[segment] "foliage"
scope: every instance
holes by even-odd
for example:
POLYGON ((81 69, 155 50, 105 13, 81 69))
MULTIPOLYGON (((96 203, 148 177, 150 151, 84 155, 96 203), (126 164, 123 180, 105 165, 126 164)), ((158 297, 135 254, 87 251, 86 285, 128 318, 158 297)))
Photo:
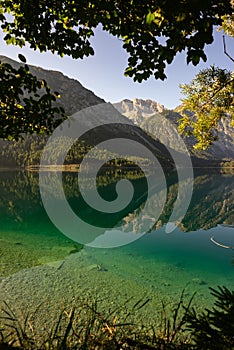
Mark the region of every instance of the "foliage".
POLYGON ((190 84, 181 84, 182 93, 185 97, 179 110, 183 116, 180 120, 179 131, 189 136, 193 134, 198 141, 194 148, 199 149, 206 149, 211 143, 217 139, 215 131, 221 118, 229 117, 234 124, 234 105, 233 101, 234 81, 234 73, 214 66, 211 66, 210 68, 202 70, 197 74, 190 84))
POLYGON ((163 333, 154 326, 148 328, 134 324, 130 321, 131 315, 145 306, 149 299, 141 299, 132 306, 126 308, 127 303, 103 314, 98 311, 98 301, 91 302, 89 301, 73 302, 68 312, 64 306, 59 315, 56 322, 41 338, 34 327, 32 320, 38 310, 33 314, 27 312, 23 319, 19 318, 6 302, 3 310, 4 314, 1 316, 0 341, 1 348, 12 349, 38 350, 42 349, 55 350, 90 349, 100 350, 121 349, 142 349, 146 350, 189 349, 222 350, 233 349, 234 345, 234 292, 229 290, 225 287, 219 287, 215 290, 211 287, 211 293, 216 299, 214 306, 211 310, 207 309, 202 314, 198 315, 194 307, 184 306, 181 299, 172 314, 172 332, 167 333, 170 316, 166 316, 164 322, 166 331, 163 333), (183 314, 179 316, 180 307, 184 308, 183 314), (189 331, 185 337, 185 325, 189 331), (123 314, 121 320, 117 315, 123 314))
MULTIPOLYGON (((211 67, 200 72, 193 80, 190 84, 181 84, 182 93, 187 97, 182 100, 182 105, 181 109, 183 117, 180 121, 179 130, 187 136, 193 134, 198 141, 194 148, 206 150, 217 138, 216 136, 218 123, 222 117, 230 117, 232 122, 234 123, 234 97, 233 93, 234 89, 234 73, 226 70, 212 66, 211 67)), ((218 30, 223 30, 225 34, 234 37, 234 1, 230 0, 230 4, 232 8, 232 13, 222 16, 222 23, 218 30)), ((234 58, 227 52, 225 36, 223 36, 224 54, 234 63, 234 58)))
POLYGON ((232 14, 228 15, 224 15, 222 18, 223 21, 221 26, 220 29, 220 30, 224 30, 225 33, 230 36, 234 37, 234 0, 231 0, 231 3, 233 10, 232 14))
POLYGON ((214 306, 211 310, 207 309, 202 313, 198 316, 194 308, 190 311, 186 317, 188 328, 191 332, 197 349, 215 350, 219 350, 234 349, 234 292, 229 290, 225 287, 218 287, 217 291, 211 287, 211 293, 216 299, 214 306))
MULTIPOLYGON (((44 163, 51 166, 56 165, 80 164, 85 157, 91 160, 90 164, 97 161, 102 161, 103 165, 109 167, 113 170, 119 167, 134 167, 134 163, 149 166, 153 164, 151 160, 145 158, 121 155, 109 151, 103 148, 98 148, 92 150, 92 154, 87 153, 94 147, 90 143, 80 139, 75 141, 70 148, 64 160, 59 158, 64 154, 64 149, 68 149, 72 141, 67 136, 62 136, 53 139, 47 146, 47 151, 44 157, 44 163), (106 162, 106 159, 112 159, 110 160, 106 162)), ((15 141, 0 141, 0 165, 11 167, 27 168, 25 167, 35 166, 39 167, 42 153, 48 139, 48 135, 39 135, 41 136, 35 135, 25 135, 23 140, 15 141)))
POLYGON ((162 310, 161 329, 157 334, 161 344, 165 346, 166 349, 169 344, 174 345, 172 344, 179 344, 179 342, 182 350, 187 343, 190 337, 188 334, 182 337, 183 332, 184 333, 187 315, 188 315, 191 304, 196 293, 193 294, 187 306, 184 305, 184 294, 185 290, 183 290, 179 301, 176 305, 172 312, 169 314, 163 301, 162 304, 162 310))
MULTIPOLYGON (((103 29, 123 41, 123 47, 129 55, 127 67, 125 71, 126 76, 132 77, 134 81, 140 82, 147 79, 153 75, 157 79, 166 79, 165 71, 166 64, 170 64, 179 52, 186 51, 187 63, 198 64, 201 59, 206 61, 204 46, 213 42, 213 26, 222 25, 223 21, 228 25, 232 10, 230 0, 214 0, 192 1, 177 0, 172 2, 168 1, 156 1, 152 0, 145 2, 138 0, 111 1, 107 0, 77 1, 70 0, 58 1, 53 0, 45 1, 2 0, 0 6, 0 19, 1 27, 5 34, 4 39, 7 44, 17 45, 22 48, 27 42, 31 49, 56 53, 61 56, 68 55, 76 59, 95 54, 89 39, 95 34, 94 29, 100 25, 103 29)), ((39 82, 29 72, 27 66, 15 71, 10 65, 2 64, 0 80, 1 84, 0 97, 2 126, 0 130, 0 137, 10 139, 17 139, 24 133, 50 133, 55 123, 53 116, 57 113, 63 117, 63 111, 52 106, 55 98, 44 81, 39 82), (46 95, 37 94, 44 84, 46 95), (21 97, 23 93, 31 93, 30 97, 21 97)))
POLYGON ((206 56, 204 52, 204 45, 213 42, 212 30, 214 25, 221 25, 223 15, 231 15, 231 7, 230 0, 219 1, 215 0, 193 1, 176 0, 172 2, 166 1, 152 1, 143 2, 139 0, 126 0, 116 1, 102 0, 82 1, 76 2, 72 0, 60 1, 33 1, 27 2, 20 0, 15 1, 9 0, 2 0, 1 5, 0 19, 2 23, 2 28, 6 34, 4 39, 7 43, 22 46, 27 42, 33 50, 57 52, 60 56, 69 55, 76 59, 95 54, 89 40, 94 34, 94 29, 99 25, 110 34, 119 38, 123 41, 123 48, 130 54, 125 74, 140 82, 153 75, 157 78, 162 79, 166 77, 164 71, 166 63, 171 63, 178 52, 187 50, 187 61, 197 65, 201 59, 206 60, 206 56))
MULTIPOLYGON (((129 305, 130 299, 122 305, 101 313, 98 309, 98 301, 82 300, 73 302, 68 310, 64 305, 56 320, 48 330, 41 336, 34 327, 33 321, 40 307, 33 313, 28 312, 24 313, 23 318, 18 316, 6 302, 3 308, 3 314, 1 317, 1 327, 0 332, 2 339, 0 346, 7 345, 15 349, 34 350, 40 350, 44 349, 53 350, 91 349, 99 350, 140 349, 145 350, 188 349, 192 348, 188 342, 188 337, 183 335, 182 326, 178 328, 172 327, 172 332, 170 338, 159 329, 155 327, 146 327, 140 324, 134 324, 131 320, 133 315, 139 312, 149 301, 142 298, 132 305, 129 305)), ((187 313, 186 310, 182 316, 179 316, 178 312, 181 306, 181 300, 178 305, 171 315, 166 317, 165 322, 170 324, 170 319, 173 318, 173 325, 184 325, 184 318, 187 313)))
MULTIPOLYGON (((49 87, 45 81, 40 81, 30 73, 29 68, 26 64, 18 69, 13 68, 9 63, 0 63, 0 137, 6 139, 12 139, 16 140, 23 137, 23 133, 33 134, 34 133, 41 134, 45 132, 48 133, 52 131, 62 120, 55 117, 60 114, 60 118, 64 116, 63 108, 54 106, 54 102, 56 101, 56 95, 52 93, 49 87)), ((24 56, 19 55, 20 59, 25 62, 24 56)))
POLYGON ((221 164, 221 172, 224 173, 230 173, 230 174, 234 173, 234 160, 230 159, 224 159, 222 163, 221 164))

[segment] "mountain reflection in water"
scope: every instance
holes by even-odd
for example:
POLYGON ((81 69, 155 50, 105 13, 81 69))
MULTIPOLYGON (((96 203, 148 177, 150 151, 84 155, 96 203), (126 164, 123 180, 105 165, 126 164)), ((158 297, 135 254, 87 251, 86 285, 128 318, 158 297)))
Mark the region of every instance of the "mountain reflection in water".
MULTIPOLYGON (((40 231, 47 227, 49 220, 44 210, 40 195, 37 172, 15 172, 0 172, 0 208, 1 230, 28 230, 30 228, 33 232, 39 229, 37 223, 40 223, 40 231)), ((220 224, 231 226, 234 225, 234 176, 230 175, 226 176, 217 173, 209 174, 204 173, 195 177, 193 183, 193 195, 188 210, 179 226, 181 230, 185 232, 194 231, 201 229, 207 230, 220 224)), ((63 187, 68 201, 75 212, 83 219, 94 223, 95 225, 103 227, 114 227, 121 224, 124 231, 135 231, 131 224, 133 218, 138 216, 139 211, 144 207, 148 190, 146 181, 141 173, 131 171, 127 173, 127 177, 132 183, 134 187, 134 195, 132 200, 126 208, 118 213, 112 214, 101 213, 89 207, 85 202, 80 194, 77 179, 77 174, 67 172, 63 173, 63 187)), ((167 198, 159 219, 154 224, 155 210, 155 204, 153 199, 147 210, 147 219, 152 221, 151 231, 157 229, 167 223, 170 216, 173 210, 173 206, 177 197, 178 186, 176 176, 173 174, 167 178, 167 198)), ((121 179, 126 177, 126 173, 118 171, 109 171, 97 177, 97 185, 100 195, 105 199, 111 201, 115 199, 116 195, 115 187, 117 182, 121 179)), ((56 172, 48 172, 47 175, 54 187, 48 188, 48 191, 53 194, 55 203, 58 199, 56 190, 57 186, 56 172)), ((86 182, 81 184, 87 191, 91 191, 89 178, 87 177, 86 182)), ((151 194, 156 194, 155 198, 159 201, 161 188, 160 187, 153 190, 151 194)), ((186 187, 191 179, 184 178, 182 185, 185 189, 184 194, 186 198, 186 187)))
MULTIPOLYGON (((0 231, 2 268, 1 275, 8 275, 23 268, 42 264, 50 261, 62 259, 70 254, 79 250, 83 247, 77 242, 73 241, 59 232, 49 219, 43 207, 40 195, 37 172, 12 172, 0 172, 0 213, 1 227, 0 231)), ((140 212, 144 207, 147 196, 147 183, 141 172, 128 171, 127 178, 132 181, 134 188, 134 195, 132 200, 126 208, 118 213, 110 214, 102 213, 89 207, 85 202, 80 194, 77 179, 77 173, 63 172, 63 185, 67 200, 76 214, 89 223, 103 228, 101 235, 105 233, 105 227, 121 227, 122 232, 129 232, 137 234, 144 229, 144 220, 151 223, 149 233, 158 229, 166 224, 172 212, 177 196, 178 187, 176 175, 172 173, 167 179, 167 196, 165 205, 157 221, 155 223, 155 208, 161 200, 161 187, 155 188, 152 196, 148 202, 147 215, 141 221, 137 220, 140 212)), ((217 173, 209 174, 203 173, 194 178, 193 196, 187 212, 179 225, 179 229, 184 232, 196 231, 200 229, 207 230, 218 225, 224 225, 231 227, 234 223, 234 193, 233 176, 224 176, 217 173)), ((127 177, 125 172, 108 170, 97 178, 97 185, 100 196, 110 201, 116 198, 115 184, 122 178, 127 177)), ((54 185, 47 189, 55 196, 54 201, 59 200, 56 196, 57 179, 55 172, 48 172, 47 176, 54 185)), ((88 191, 92 191, 88 177, 82 185, 88 191)), ((189 185, 189 179, 184 178, 183 186, 189 185)))

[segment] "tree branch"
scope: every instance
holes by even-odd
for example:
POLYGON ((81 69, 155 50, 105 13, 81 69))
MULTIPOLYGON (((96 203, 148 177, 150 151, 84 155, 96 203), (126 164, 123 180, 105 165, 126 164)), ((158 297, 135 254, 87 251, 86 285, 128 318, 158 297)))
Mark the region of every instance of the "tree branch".
POLYGON ((203 103, 199 109, 198 108, 198 112, 202 111, 202 109, 206 106, 210 104, 210 103, 219 92, 221 91, 228 85, 234 81, 234 79, 232 79, 228 81, 222 86, 215 91, 214 91, 213 95, 209 98, 209 101, 203 103))
POLYGON ((225 35, 223 35, 223 43, 224 53, 233 63, 234 61, 233 57, 231 57, 228 53, 226 49, 226 44, 225 35))

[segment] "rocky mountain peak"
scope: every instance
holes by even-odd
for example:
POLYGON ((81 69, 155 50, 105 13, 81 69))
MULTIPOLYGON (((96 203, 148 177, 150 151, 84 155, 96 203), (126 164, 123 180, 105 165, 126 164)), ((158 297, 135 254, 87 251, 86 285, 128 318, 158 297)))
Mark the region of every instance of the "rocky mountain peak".
MULTIPOLYGON (((157 102, 149 99, 145 100, 136 98, 131 100, 126 99, 114 104, 114 106, 118 111, 131 120, 137 125, 154 137, 153 135, 158 135, 158 130, 159 126, 157 120, 158 114, 162 115, 168 120, 176 126, 178 125, 178 120, 182 117, 178 112, 178 107, 174 110, 167 110, 164 106, 157 102)), ((205 151, 195 151, 193 147, 195 143, 195 139, 192 137, 183 139, 191 154, 201 159, 213 160, 234 159, 234 129, 231 125, 230 118, 227 117, 222 119, 219 123, 217 130, 218 130, 218 140, 214 142, 212 146, 205 151)), ((168 142, 168 146, 173 149, 178 144, 178 140, 173 135, 169 135, 165 130, 165 126, 163 122, 160 126, 163 131, 159 133, 161 134, 165 133, 168 142)))
POLYGON ((114 106, 119 112, 127 117, 132 120, 135 124, 140 125, 144 120, 145 119, 155 114, 156 113, 162 113, 165 109, 165 107, 161 104, 153 100, 147 99, 145 100, 137 98, 132 99, 134 100, 125 99, 117 103, 112 104, 114 105, 114 106))
POLYGON ((161 113, 165 109, 163 105, 153 100, 149 99, 147 99, 145 100, 136 98, 132 100, 132 101, 134 109, 138 109, 142 110, 142 113, 147 114, 151 114, 157 112, 161 113))

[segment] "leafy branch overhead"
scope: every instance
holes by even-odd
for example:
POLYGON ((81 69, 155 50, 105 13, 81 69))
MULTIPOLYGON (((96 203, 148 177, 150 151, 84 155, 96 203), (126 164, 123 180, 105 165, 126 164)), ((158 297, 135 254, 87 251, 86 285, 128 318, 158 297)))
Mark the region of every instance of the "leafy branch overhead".
MULTIPOLYGON (((125 70, 125 75, 133 78, 134 81, 141 82, 153 76, 157 79, 166 79, 165 71, 166 65, 172 63, 177 53, 185 51, 187 56, 187 63, 198 64, 201 59, 206 62, 205 45, 213 43, 213 26, 224 25, 224 29, 229 33, 232 20, 232 0, 198 0, 190 1, 178 0, 172 1, 112 0, 102 0, 80 1, 68 0, 60 1, 50 0, 46 1, 2 0, 0 4, 0 23, 6 43, 22 47, 28 43, 31 49, 43 52, 49 51, 62 56, 67 55, 76 59, 95 54, 90 42, 91 37, 95 35, 94 29, 100 26, 105 31, 121 40, 124 48, 129 55, 128 64, 125 70)), ((27 65, 17 70, 5 63, 0 63, 0 82, 1 86, 0 95, 0 137, 8 139, 17 139, 24 133, 49 133, 58 122, 54 117, 57 113, 62 119, 65 111, 53 106, 56 98, 44 81, 39 81, 29 71, 27 65)), ((20 58, 25 64, 25 58, 20 58)))
MULTIPOLYGON (((222 25, 220 28, 220 30, 222 30, 228 35, 234 37, 234 11, 232 11, 232 13, 228 15, 228 14, 223 16, 222 19, 223 20, 222 25)), ((231 0, 230 2, 233 9, 234 9, 234 0, 231 0)))
MULTIPOLYGON (((46 82, 44 80, 40 81, 36 77, 31 74, 27 65, 23 65, 18 69, 14 69, 9 63, 0 63, 0 84, 1 88, 0 111, 0 136, 3 138, 16 140, 22 137, 22 133, 26 133, 30 134, 35 133, 39 134, 46 133, 50 133, 61 121, 64 115, 64 110, 60 107, 53 106, 56 99, 56 93, 52 93, 46 82)), ((24 56, 18 55, 22 62, 26 62, 24 56)))
POLYGON ((230 0, 221 0, 186 1, 182 0, 168 1, 158 1, 152 0, 145 2, 141 0, 119 0, 111 1, 107 0, 77 1, 70 0, 62 1, 43 1, 1 0, 0 16, 1 26, 5 33, 4 41, 22 47, 27 42, 33 50, 50 51, 61 56, 68 55, 76 59, 95 54, 90 42, 90 37, 94 35, 94 29, 99 25, 112 35, 122 39, 124 49, 129 53, 128 66, 125 71, 126 75, 132 77, 137 82, 148 79, 152 74, 158 79, 166 79, 165 71, 166 63, 171 63, 178 52, 187 50, 187 63, 191 62, 195 65, 199 63, 200 59, 207 60, 204 51, 204 46, 213 42, 213 26, 222 24, 222 16, 231 15, 232 11, 230 0))
POLYGON ((206 149, 211 143, 217 139, 217 131, 218 124, 221 118, 226 117, 230 118, 230 122, 234 127, 234 97, 233 93, 234 89, 234 73, 229 71, 212 66, 210 68, 200 71, 192 81, 190 84, 181 84, 182 94, 186 96, 182 100, 182 104, 179 111, 184 115, 180 121, 179 130, 187 135, 187 136, 194 135, 198 142, 195 146, 196 149, 206 149))
MULTIPOLYGON (((234 126, 234 72, 212 66, 210 68, 200 71, 192 81, 190 84, 181 84, 182 93, 185 97, 182 101, 182 105, 179 110, 182 114, 182 118, 180 121, 179 130, 187 136, 193 135, 197 139, 196 149, 207 149, 218 137, 218 125, 221 118, 229 118, 231 126, 234 126)), ((223 22, 219 30, 223 30, 225 34, 234 37, 234 0, 231 0, 233 11, 231 15, 226 15, 222 17, 223 22)), ((234 63, 234 58, 229 54, 226 44, 225 35, 223 35, 223 46, 224 54, 234 63)))

